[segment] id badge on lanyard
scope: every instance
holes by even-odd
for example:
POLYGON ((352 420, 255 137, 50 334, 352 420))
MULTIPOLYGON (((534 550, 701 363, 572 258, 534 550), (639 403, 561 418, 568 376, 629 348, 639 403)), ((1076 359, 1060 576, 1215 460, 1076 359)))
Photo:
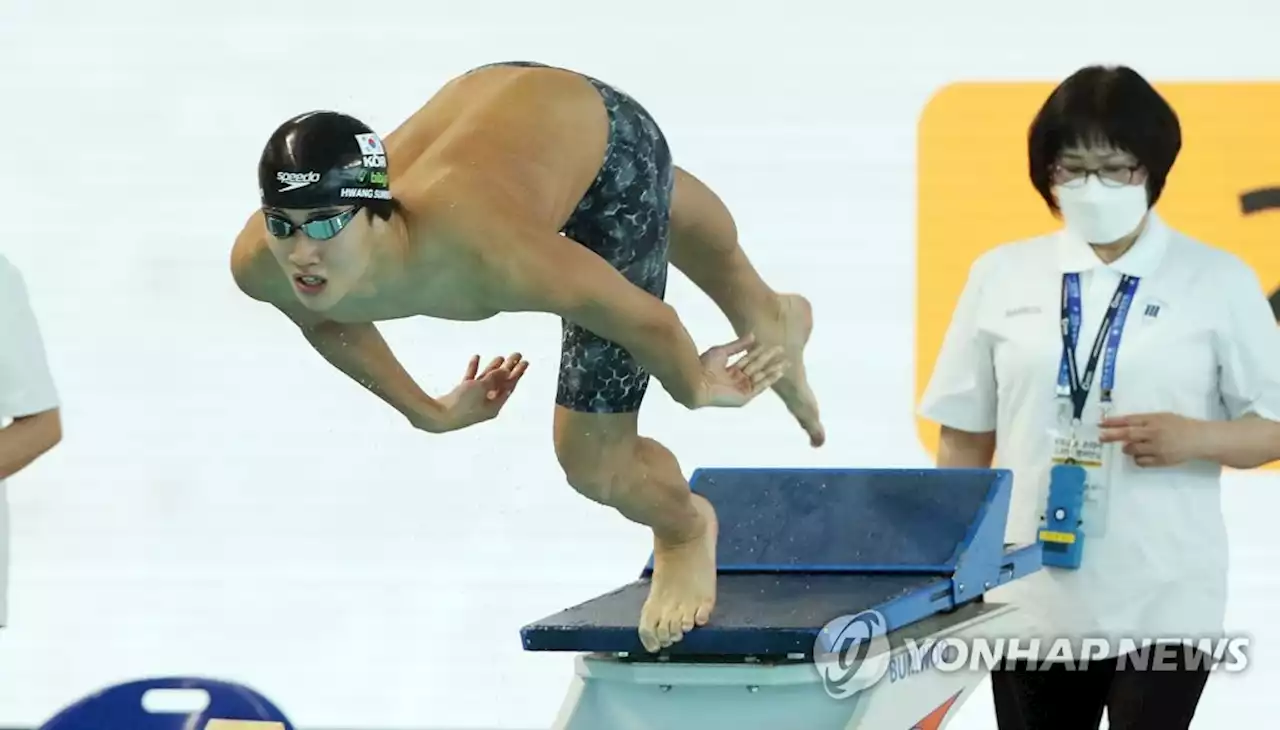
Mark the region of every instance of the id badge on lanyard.
POLYGON ((1057 384, 1058 419, 1051 435, 1053 464, 1070 466, 1083 470, 1086 485, 1081 530, 1085 535, 1100 536, 1106 533, 1109 514, 1109 488, 1107 451, 1100 442, 1096 421, 1084 422, 1084 408, 1100 364, 1099 401, 1102 419, 1108 416, 1112 406, 1116 359, 1127 315, 1138 285, 1137 277, 1124 276, 1111 299, 1082 373, 1077 366, 1076 355, 1082 316, 1080 278, 1075 272, 1063 275, 1061 329, 1063 345, 1057 384))

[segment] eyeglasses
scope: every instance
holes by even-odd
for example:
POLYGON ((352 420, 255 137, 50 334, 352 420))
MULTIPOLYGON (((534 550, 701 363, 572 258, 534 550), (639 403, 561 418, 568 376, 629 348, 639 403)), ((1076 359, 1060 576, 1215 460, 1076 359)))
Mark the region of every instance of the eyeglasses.
POLYGON ((329 217, 307 221, 300 225, 287 218, 275 213, 264 211, 264 215, 268 232, 277 239, 286 239, 292 236, 297 230, 301 230, 305 235, 314 240, 323 241, 331 239, 340 233, 353 218, 359 208, 351 208, 329 217))
POLYGON ((1096 176, 1101 184, 1108 187, 1122 187, 1140 182, 1142 178, 1141 172, 1143 168, 1139 165, 1109 165, 1094 169, 1073 166, 1055 165, 1051 168, 1051 176, 1053 185, 1069 188, 1083 187, 1090 175, 1096 176))

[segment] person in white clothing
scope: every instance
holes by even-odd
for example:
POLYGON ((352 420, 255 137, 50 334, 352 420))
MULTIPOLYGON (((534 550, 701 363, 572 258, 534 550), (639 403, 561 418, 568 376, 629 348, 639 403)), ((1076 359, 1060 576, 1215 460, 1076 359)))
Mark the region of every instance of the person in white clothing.
POLYGON ((1226 599, 1227 537, 1220 502, 1221 468, 1250 469, 1280 458, 1280 330, 1256 274, 1236 256, 1173 230, 1153 211, 1182 146, 1177 114, 1149 83, 1128 67, 1091 66, 1074 73, 1055 89, 1031 124, 1028 141, 1030 182, 1064 225, 1054 233, 998 246, 973 263, 920 407, 921 416, 941 425, 939 468, 1009 468, 1015 475, 1007 541, 1024 544, 1042 539, 1052 474, 1084 474, 1086 498, 1075 528, 1082 537, 1079 566, 1047 567, 990 595, 1016 604, 1030 621, 1020 656, 1010 655, 991 677, 999 730, 1098 728, 1105 708, 1111 730, 1178 730, 1189 726, 1209 673, 1209 658, 1195 650, 1197 639, 1222 637, 1226 599), (1086 663, 1053 662, 1054 642, 1069 641, 1070 659, 1092 658, 1086 663), (1146 642, 1174 645, 1164 652, 1138 651, 1146 642))
POLYGON ((48 366, 42 339, 22 275, 6 258, 0 255, 0 626, 5 624, 7 612, 8 516, 5 480, 19 472, 56 445, 62 437, 58 395, 48 366))

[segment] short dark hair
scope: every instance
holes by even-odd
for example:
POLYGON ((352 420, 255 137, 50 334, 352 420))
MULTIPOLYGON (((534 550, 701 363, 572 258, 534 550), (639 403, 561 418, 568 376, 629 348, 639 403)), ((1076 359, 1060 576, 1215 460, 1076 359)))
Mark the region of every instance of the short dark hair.
POLYGON ((1053 212, 1058 210, 1051 191, 1051 169, 1065 148, 1102 141, 1134 156, 1146 171, 1149 203, 1153 206, 1160 197, 1181 148, 1181 132, 1178 117, 1166 100, 1140 75, 1130 67, 1093 65, 1080 69, 1064 80, 1050 95, 1032 122, 1028 135, 1029 171, 1032 184, 1053 212))

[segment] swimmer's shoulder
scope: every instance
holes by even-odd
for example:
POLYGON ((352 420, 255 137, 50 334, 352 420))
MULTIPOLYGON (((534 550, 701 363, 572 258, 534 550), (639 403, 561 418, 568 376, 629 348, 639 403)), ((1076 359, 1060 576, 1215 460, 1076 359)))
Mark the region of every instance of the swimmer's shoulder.
POLYGON ((524 231, 550 228, 528 218, 527 209, 512 192, 470 169, 456 167, 438 170, 430 183, 414 188, 403 202, 409 218, 410 246, 407 258, 408 269, 438 281, 441 272, 447 271, 451 287, 460 287, 460 296, 472 297, 477 301, 487 301, 514 276, 519 276, 522 262, 531 254, 524 231))
POLYGON ((230 260, 232 277, 242 292, 253 299, 273 306, 300 326, 307 327, 323 323, 325 318, 301 307, 289 286, 288 279, 284 276, 267 246, 265 228, 261 222, 261 218, 255 214, 240 233, 233 245, 230 260))
POLYGON ((259 301, 270 302, 272 293, 269 287, 265 259, 269 257, 269 251, 266 244, 265 231, 256 213, 250 217, 238 235, 232 247, 230 262, 232 277, 243 293, 259 301))
POLYGON ((232 277, 241 291, 252 299, 272 305, 300 324, 314 324, 320 321, 315 315, 300 307, 267 244, 265 227, 260 216, 255 213, 246 224, 233 245, 230 260, 232 277))

